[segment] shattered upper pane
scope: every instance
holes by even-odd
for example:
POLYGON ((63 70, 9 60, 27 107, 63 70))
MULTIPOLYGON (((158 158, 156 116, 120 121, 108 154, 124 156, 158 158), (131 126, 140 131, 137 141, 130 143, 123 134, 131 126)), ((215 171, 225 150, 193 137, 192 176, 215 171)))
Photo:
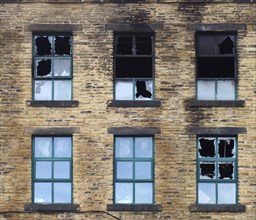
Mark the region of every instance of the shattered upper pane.
POLYGON ((70 76, 70 60, 68 59, 55 59, 54 62, 54 76, 70 76))
POLYGON ((52 98, 52 82, 47 80, 35 80, 34 85, 34 91, 35 91, 34 95, 34 99, 37 100, 51 100, 52 98))
POLYGON ((41 77, 47 77, 51 76, 51 59, 43 59, 41 60, 36 60, 36 76, 41 77))
POLYGON ((235 145, 234 138, 219 138, 218 143, 218 153, 220 158, 226 158, 230 157, 234 158, 235 156, 235 145))
POLYGON ((219 172, 219 176, 218 174, 219 179, 234 179, 234 167, 233 162, 221 162, 218 164, 219 168, 218 166, 219 172))
POLYGON ((70 41, 70 37, 68 36, 56 36, 55 39, 55 54, 58 55, 70 55, 71 47, 70 41))
POLYGON ((152 38, 150 37, 136 37, 136 54, 139 55, 151 55, 152 53, 152 38))
POLYGON ((229 35, 228 37, 227 37, 218 45, 219 47, 219 53, 223 55, 228 54, 233 54, 234 43, 233 42, 231 38, 230 37, 229 35))
POLYGON ((132 37, 118 37, 117 40, 117 54, 124 55, 129 55, 133 54, 132 49, 133 42, 132 37))
POLYGON ((137 81, 136 82, 136 93, 135 95, 136 99, 152 99, 152 92, 153 88, 152 84, 153 85, 152 81, 139 80, 137 81))
POLYGON ((215 142, 216 142, 215 138, 200 138, 199 141, 199 147, 198 154, 199 152, 199 157, 215 157, 215 142))
POLYGON ((215 179, 216 177, 216 172, 215 163, 213 162, 200 162, 200 179, 215 179))
POLYGON ((45 36, 36 36, 35 39, 35 46, 36 54, 39 56, 47 55, 51 55, 52 46, 51 45, 51 37, 45 36))

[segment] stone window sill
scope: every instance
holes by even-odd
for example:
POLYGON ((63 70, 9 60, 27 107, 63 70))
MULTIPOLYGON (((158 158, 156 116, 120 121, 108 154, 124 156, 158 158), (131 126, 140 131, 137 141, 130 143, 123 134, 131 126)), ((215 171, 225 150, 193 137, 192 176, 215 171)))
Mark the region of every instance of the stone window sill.
POLYGON ((245 101, 243 100, 188 100, 187 102, 190 108, 191 107, 244 107, 245 105, 245 101))
POLYGON ((36 107, 77 107, 79 105, 79 101, 74 100, 70 101, 40 101, 28 100, 26 101, 27 105, 27 106, 36 107))
POLYGON ((246 210, 246 206, 244 205, 239 204, 235 205, 201 205, 193 204, 189 206, 189 210, 192 212, 245 212, 246 210))
POLYGON ((132 100, 133 101, 125 100, 112 100, 108 102, 108 107, 161 107, 161 101, 159 100, 146 100, 142 101, 132 100))
POLYGON ((40 204, 36 203, 32 204, 33 203, 29 203, 24 205, 24 210, 30 212, 70 212, 79 211, 80 208, 78 204, 40 204))
POLYGON ((148 204, 108 204, 107 207, 107 211, 120 211, 137 212, 158 212, 162 211, 162 209, 161 205, 155 204, 154 205, 148 204))

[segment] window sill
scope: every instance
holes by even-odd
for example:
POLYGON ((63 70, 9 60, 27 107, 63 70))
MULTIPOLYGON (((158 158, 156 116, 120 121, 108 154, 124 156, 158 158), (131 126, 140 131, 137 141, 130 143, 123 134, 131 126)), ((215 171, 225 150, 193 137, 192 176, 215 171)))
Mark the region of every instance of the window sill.
POLYGON ((24 205, 24 210, 30 212, 70 212, 79 211, 79 207, 80 208, 78 204, 41 204, 37 203, 31 204, 33 203, 29 203, 24 205))
POLYGON ((108 102, 108 107, 161 107, 161 101, 159 100, 146 100, 142 101, 132 100, 133 101, 125 100, 112 100, 108 102))
POLYGON ((192 212, 245 212, 246 210, 246 206, 244 205, 239 204, 235 205, 201 205, 193 204, 189 206, 189 210, 192 212))
POLYGON ((188 100, 187 102, 190 108, 191 107, 244 107, 245 105, 245 101, 243 100, 188 100))
POLYGON ((155 204, 156 205, 152 204, 108 204, 107 207, 107 211, 121 211, 136 212, 140 211, 141 212, 158 212, 162 211, 162 209, 161 205, 155 204))
POLYGON ((27 105, 27 106, 36 107, 77 107, 79 105, 79 101, 74 100, 72 101, 40 101, 28 100, 26 101, 27 105))

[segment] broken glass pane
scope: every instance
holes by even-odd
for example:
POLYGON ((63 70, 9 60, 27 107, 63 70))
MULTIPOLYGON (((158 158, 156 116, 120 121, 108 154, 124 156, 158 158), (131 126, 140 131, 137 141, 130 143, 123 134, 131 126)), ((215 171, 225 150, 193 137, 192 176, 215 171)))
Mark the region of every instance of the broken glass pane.
POLYGON ((54 83, 54 100, 71 100, 71 81, 69 80, 58 80, 60 81, 55 80, 54 83))
POLYGON ((70 60, 68 59, 55 59, 54 62, 54 76, 70 76, 70 60))
POLYGON ((54 183, 54 203, 71 203, 71 183, 54 183))
POLYGON ((220 79, 217 83, 217 99, 220 100, 235 100, 235 84, 234 80, 225 80, 220 81, 220 79))
POLYGON ((117 171, 116 178, 119 179, 132 179, 133 177, 133 162, 117 162, 117 169, 116 167, 117 171))
POLYGON ((215 163, 210 161, 211 162, 200 162, 200 179, 215 179, 216 177, 216 172, 215 163))
POLYGON ((234 167, 233 162, 219 162, 219 176, 218 174, 219 179, 234 179, 234 167))
POLYGON ((197 96, 198 100, 215 100, 215 81, 208 81, 198 80, 197 83, 197 96))
POLYGON ((147 100, 151 100, 152 98, 152 89, 153 91, 152 84, 153 84, 151 80, 146 80, 148 81, 143 80, 140 80, 136 81, 136 95, 135 93, 136 99, 141 100, 139 99, 147 100))
POLYGON ((199 158, 206 157, 215 157, 215 138, 200 138, 199 141, 199 149, 198 151, 199 155, 198 153, 199 158))
POLYGON ((231 38, 230 37, 229 35, 228 37, 227 37, 220 43, 219 43, 218 47, 219 45, 219 53, 223 55, 228 54, 233 54, 234 43, 233 42, 231 38))
POLYGON ((117 54, 124 55, 131 55, 132 53, 132 37, 118 37, 117 40, 117 54))
POLYGON ((153 203, 153 184, 151 183, 135 183, 135 203, 138 204, 149 204, 153 203))
POLYGON ((133 82, 131 81, 116 81, 115 84, 115 99, 118 100, 133 100, 133 82))
POLYGON ((70 41, 70 37, 64 36, 56 36, 55 39, 55 54, 58 55, 70 55, 71 47, 70 41))
POLYGON ((133 157, 133 138, 128 138, 130 137, 125 138, 121 137, 116 137, 115 140, 115 158, 130 157, 128 158, 133 157))
POLYGON ((151 173, 152 167, 151 162, 135 162, 135 179, 151 179, 152 177, 151 175, 152 171, 151 173))
POLYGON ((133 201, 133 184, 131 183, 116 183, 115 186, 115 202, 118 203, 132 203, 133 201))
POLYGON ((219 183, 218 186, 218 204, 236 204, 236 184, 234 183, 219 183))
POLYGON ((234 138, 219 138, 218 143, 218 156, 221 158, 235 157, 235 148, 234 143, 235 145, 234 138))
POLYGON ((152 53, 152 42, 151 37, 136 37, 136 54, 139 55, 151 55, 152 53))
POLYGON ((50 183, 35 183, 34 186, 34 202, 37 203, 51 203, 52 199, 51 194, 52 196, 52 184, 50 183))
POLYGON ((36 76, 41 77, 47 77, 51 76, 51 60, 49 59, 44 59, 40 60, 36 60, 36 76))
POLYGON ((52 98, 52 82, 47 80, 48 81, 44 80, 35 80, 34 87, 34 91, 35 91, 34 95, 34 99, 37 100, 51 100, 52 98))
POLYGON ((46 178, 51 179, 52 177, 52 163, 47 161, 37 161, 36 164, 36 178, 39 179, 44 179, 46 178))
POLYGON ((212 204, 216 203, 216 191, 215 184, 213 183, 198 183, 198 203, 201 204, 212 204))
POLYGON ((71 156, 71 138, 69 137, 55 137, 54 140, 54 157, 66 157, 70 158, 71 156))
POLYGON ((51 41, 52 38, 51 37, 43 36, 36 36, 35 39, 35 49, 36 55, 40 56, 47 55, 51 55, 51 48, 52 50, 51 41))
POLYGON ((198 55, 214 55, 216 54, 215 49, 215 40, 214 36, 206 35, 208 36, 204 35, 199 35, 197 39, 197 51, 198 55))
POLYGON ((70 177, 70 163, 67 161, 60 161, 56 162, 55 160, 54 165, 54 178, 59 179, 69 179, 70 177))
POLYGON ((35 157, 51 157, 52 155, 52 142, 51 138, 47 137, 37 137, 34 139, 35 147, 35 157))
POLYGON ((135 140, 135 157, 140 158, 152 158, 153 156, 153 138, 151 137, 136 137, 135 140))

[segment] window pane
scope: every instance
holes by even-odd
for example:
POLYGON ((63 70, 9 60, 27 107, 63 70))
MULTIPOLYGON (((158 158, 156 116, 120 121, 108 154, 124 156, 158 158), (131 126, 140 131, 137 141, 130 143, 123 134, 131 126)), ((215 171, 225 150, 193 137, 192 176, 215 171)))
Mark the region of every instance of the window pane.
POLYGON ((54 157, 66 157, 70 158, 71 156, 71 137, 55 137, 54 140, 54 157))
POLYGON ((133 184, 131 183, 116 183, 115 186, 115 203, 133 203, 133 184))
POLYGON ((152 53, 152 42, 151 37, 136 37, 136 54, 141 55, 151 55, 152 53))
POLYGON ((52 37, 46 36, 35 36, 35 51, 36 55, 40 56, 47 55, 51 55, 52 46, 51 45, 52 37))
POLYGON ((231 158, 229 157, 235 158, 236 154, 235 147, 235 139, 233 138, 219 138, 218 141, 218 156, 221 158, 231 158))
POLYGON ((220 178, 218 179, 234 179, 234 163, 232 162, 219 162, 218 165, 219 173, 218 177, 220 178))
POLYGON ((54 76, 70 76, 70 60, 68 59, 55 59, 54 62, 54 76))
POLYGON ((54 203, 71 203, 71 183, 54 183, 54 203))
POLYGON ((62 80, 58 81, 54 81, 54 100, 71 100, 71 82, 70 80, 66 81, 68 80, 62 80))
POLYGON ((117 162, 117 179, 132 179, 133 177, 133 162, 117 162))
POLYGON ((52 139, 49 137, 36 137, 35 139, 34 137, 35 149, 35 157, 51 157, 52 155, 52 139))
POLYGON ((39 77, 50 77, 52 75, 51 68, 52 63, 51 65, 51 59, 42 59, 40 60, 36 60, 36 76, 39 77))
POLYGON ((153 203, 153 184, 151 183, 135 183, 135 203, 140 204, 144 204, 153 203))
POLYGON ((133 100, 133 82, 131 81, 116 81, 115 84, 115 99, 118 100, 133 100))
POLYGON ((210 138, 204 137, 206 138, 199 138, 198 141, 199 141, 198 144, 198 148, 199 148, 198 152, 198 156, 199 158, 210 157, 212 158, 216 156, 215 152, 216 150, 215 145, 216 147, 216 142, 215 138, 210 138))
POLYGON ((236 184, 234 183, 230 183, 232 184, 218 184, 218 204, 236 204, 236 184))
POLYGON ((43 179, 48 178, 52 178, 52 163, 50 162, 41 161, 37 161, 36 164, 36 178, 41 179, 39 178, 43 179))
POLYGON ((198 203, 201 204, 215 204, 216 202, 216 191, 215 184, 209 183, 198 183, 198 203))
POLYGON ((214 36, 206 35, 208 36, 202 35, 198 35, 197 42, 197 51, 198 55, 215 55, 216 53, 215 42, 215 38, 214 36))
POLYGON ((54 162, 54 178, 67 179, 71 178, 70 177, 70 162, 66 161, 60 161, 58 162, 54 162))
POLYGON ((151 137, 142 137, 138 138, 135 138, 135 157, 144 158, 152 158, 153 156, 153 138, 151 137))
POLYGON ((152 80, 137 80, 136 83, 136 90, 135 99, 138 100, 150 100, 152 99, 153 89, 153 85, 152 80))
POLYGON ((200 162, 200 179, 216 179, 216 167, 214 162, 200 162))
POLYGON ((116 137, 115 140, 115 157, 120 158, 126 157, 130 158, 133 157, 133 138, 120 138, 116 137))
POLYGON ((52 184, 50 183, 35 183, 34 186, 34 202, 37 203, 51 203, 52 197, 51 198, 52 190, 52 184))
POLYGON ((204 81, 200 80, 198 81, 197 82, 197 96, 198 100, 215 100, 215 81, 204 81))
POLYGON ((52 98, 52 82, 47 80, 35 80, 34 83, 34 99, 37 100, 51 100, 52 98))
POLYGON ((127 55, 131 55, 132 53, 132 37, 117 37, 117 54, 127 55))
POLYGON ((56 36, 55 39, 55 54, 58 55, 70 55, 71 47, 70 40, 70 36, 56 36))
POLYGON ((152 167, 151 162, 135 162, 135 179, 151 179, 152 177, 152 167))
POLYGON ((223 81, 218 81, 217 84, 217 99, 220 100, 235 100, 235 82, 232 80, 227 80, 223 81))

